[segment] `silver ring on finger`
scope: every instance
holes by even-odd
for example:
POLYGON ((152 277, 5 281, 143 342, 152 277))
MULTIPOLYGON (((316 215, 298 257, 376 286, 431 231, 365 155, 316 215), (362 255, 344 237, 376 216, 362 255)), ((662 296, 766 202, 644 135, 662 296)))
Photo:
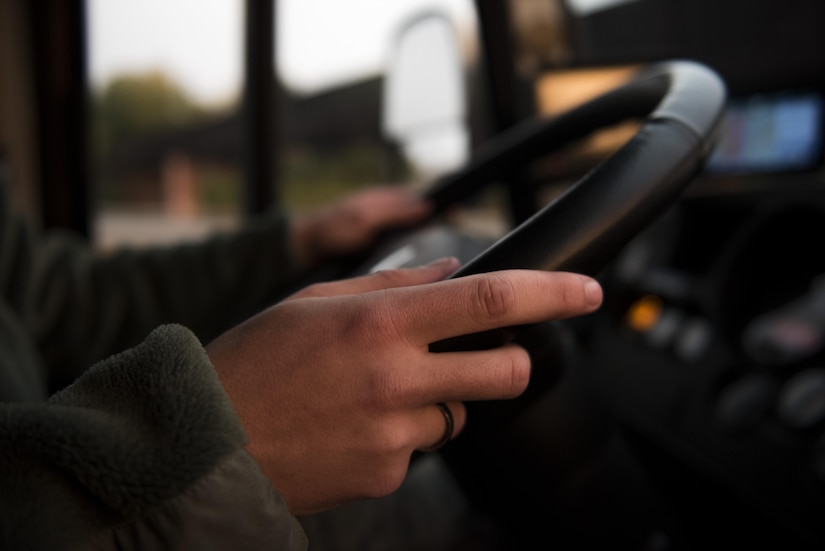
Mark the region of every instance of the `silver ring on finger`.
POLYGON ((441 438, 436 443, 421 451, 430 452, 437 451, 448 443, 452 439, 454 431, 455 424, 452 412, 446 403, 441 402, 436 404, 436 405, 443 414, 445 421, 445 430, 441 438))

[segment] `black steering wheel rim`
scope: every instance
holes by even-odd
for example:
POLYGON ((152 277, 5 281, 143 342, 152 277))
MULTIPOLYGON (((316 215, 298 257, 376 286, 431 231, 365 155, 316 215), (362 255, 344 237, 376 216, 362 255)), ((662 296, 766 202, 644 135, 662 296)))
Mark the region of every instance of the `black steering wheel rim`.
POLYGON ((726 100, 725 86, 715 72, 701 64, 689 61, 670 61, 650 66, 626 84, 555 118, 530 121, 516 127, 481 147, 467 167, 436 182, 426 194, 439 212, 469 196, 504 172, 552 152, 599 129, 633 118, 644 118, 639 130, 621 149, 573 185, 567 192, 506 235, 489 249, 464 266, 454 277, 509 267, 552 270, 567 270, 594 275, 614 253, 676 198, 701 168, 714 143, 726 100), (564 234, 575 231, 575 239, 564 234), (543 234, 551 238, 537 240, 543 234))
MULTIPOLYGON (((727 98, 723 80, 710 68, 693 61, 677 60, 651 65, 626 84, 553 119, 533 121, 517 127, 482 148, 466 168, 437 182, 427 193, 439 211, 477 191, 481 184, 495 179, 497 174, 551 152, 598 129, 630 119, 643 119, 639 129, 624 146, 573 185, 563 194, 463 266, 451 278, 505 269, 532 269, 575 272, 595 276, 616 256, 627 243, 675 202, 690 182, 701 170, 715 142, 727 98)), ((513 337, 513 330, 507 329, 492 333, 460 336, 433 344, 431 349, 439 351, 489 348, 513 337)))
MULTIPOLYGON (((636 235, 672 205, 700 170, 713 147, 726 102, 725 84, 712 70, 696 62, 679 60, 652 65, 623 86, 554 119, 530 122, 484 148, 465 170, 438 183, 429 194, 442 210, 513 166, 519 166, 598 129, 630 118, 643 120, 637 133, 620 149, 553 201, 459 269, 451 278, 510 268, 570 271, 596 276, 636 235)), ((456 337, 430 345, 433 351, 489 348, 511 339, 525 346, 535 363, 527 391, 517 399, 465 402, 469 420, 459 438, 438 452, 468 501, 515 534, 534 534, 538 525, 543 536, 548 517, 565 524, 571 517, 563 512, 568 505, 580 515, 582 500, 572 496, 581 489, 588 507, 595 486, 609 486, 606 496, 611 499, 614 486, 605 477, 615 475, 605 458, 617 440, 612 428, 615 418, 590 390, 587 374, 574 368, 560 384, 557 375, 567 367, 565 349, 559 358, 556 351, 564 346, 564 321, 456 337), (534 356, 530 341, 553 345, 561 343, 547 355, 534 356)), ((579 525, 569 532, 580 543, 579 525)), ((610 516, 624 521, 624 514, 610 516)))
POLYGON ((541 156, 552 152, 599 129, 630 119, 644 118, 649 122, 660 120, 670 120, 686 127, 701 140, 706 150, 711 149, 726 97, 725 85, 712 70, 696 62, 677 60, 650 65, 625 84, 555 117, 528 120, 513 127, 485 143, 477 149, 468 165, 439 179, 428 188, 427 195, 438 213, 467 198, 497 178, 541 156))

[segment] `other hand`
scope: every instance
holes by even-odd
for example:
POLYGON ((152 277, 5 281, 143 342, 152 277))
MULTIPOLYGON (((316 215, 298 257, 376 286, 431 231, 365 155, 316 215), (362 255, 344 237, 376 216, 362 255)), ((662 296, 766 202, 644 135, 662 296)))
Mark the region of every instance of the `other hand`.
POLYGON ((324 259, 358 252, 371 244, 381 231, 396 227, 402 227, 422 220, 432 208, 421 195, 407 188, 386 186, 371 188, 355 193, 338 202, 307 215, 294 219, 292 226, 292 242, 296 257, 306 265, 313 265, 324 259))

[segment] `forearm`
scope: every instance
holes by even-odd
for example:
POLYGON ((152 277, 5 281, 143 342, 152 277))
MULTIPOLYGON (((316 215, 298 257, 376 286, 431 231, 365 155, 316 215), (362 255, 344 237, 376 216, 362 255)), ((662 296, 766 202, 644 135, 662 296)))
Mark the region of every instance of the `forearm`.
POLYGON ((35 339, 52 373, 50 377, 53 391, 69 383, 92 363, 138 343, 154 328, 163 323, 178 323, 189 327, 203 340, 208 340, 271 303, 299 277, 300 269, 287 245, 288 222, 281 216, 252 223, 241 231, 219 235, 200 243, 140 250, 121 250, 109 256, 95 255, 83 242, 66 236, 52 236, 29 246, 29 253, 12 262, 20 289, 14 298, 21 319, 35 339))

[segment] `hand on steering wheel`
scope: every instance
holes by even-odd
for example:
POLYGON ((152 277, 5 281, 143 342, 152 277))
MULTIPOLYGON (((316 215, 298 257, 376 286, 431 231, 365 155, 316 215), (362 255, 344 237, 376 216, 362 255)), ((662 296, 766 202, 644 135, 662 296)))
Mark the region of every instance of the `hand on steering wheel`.
POLYGON ((343 281, 313 285, 234 328, 208 345, 207 351, 249 435, 248 449, 296 515, 319 511, 356 499, 387 495, 399 487, 405 477, 412 452, 430 448, 445 435, 445 413, 435 405, 445 402, 454 419, 454 436, 462 430, 467 415, 462 401, 513 398, 525 390, 530 376, 530 359, 523 349, 512 344, 491 350, 442 354, 429 352, 428 344, 447 337, 499 327, 567 317, 592 312, 601 302, 601 289, 593 279, 575 274, 528 271, 509 271, 441 281, 459 266, 456 260, 447 260, 420 268, 392 270, 343 281))
POLYGON ((340 201, 293 220, 291 229, 292 247, 297 258, 304 266, 313 266, 326 259, 336 258, 364 250, 383 232, 389 229, 407 226, 426 218, 433 206, 420 194, 403 187, 377 186, 351 194, 340 201))
POLYGON ((520 165, 603 126, 650 113, 638 133, 626 146, 550 205, 461 268, 450 262, 420 268, 384 272, 336 283, 319 284, 294 295, 219 337, 206 349, 250 437, 248 449, 297 515, 317 511, 354 499, 385 495, 396 489, 404 479, 411 454, 440 442, 445 432, 445 413, 436 404, 446 403, 452 413, 456 433, 464 427, 467 409, 522 394, 529 380, 530 358, 523 348, 488 338, 492 331, 585 314, 599 307, 602 292, 595 280, 571 272, 595 275, 626 243, 670 205, 702 166, 710 148, 724 107, 725 87, 713 72, 689 61, 658 65, 629 84, 551 121, 534 121, 503 136, 482 150, 468 168, 437 183, 428 195, 437 212, 493 180, 514 164, 520 165))

